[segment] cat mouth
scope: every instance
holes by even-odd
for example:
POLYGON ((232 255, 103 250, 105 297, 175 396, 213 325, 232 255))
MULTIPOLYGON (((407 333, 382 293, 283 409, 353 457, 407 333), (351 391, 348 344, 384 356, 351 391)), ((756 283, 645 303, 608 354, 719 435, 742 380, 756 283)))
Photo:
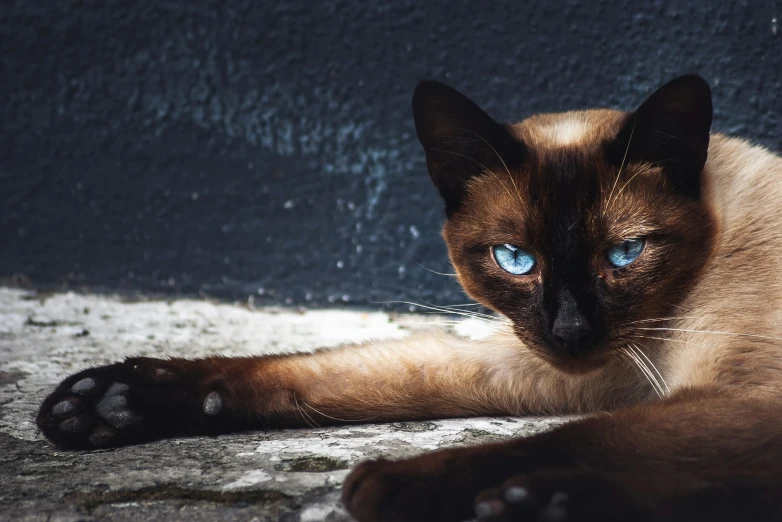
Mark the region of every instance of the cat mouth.
POLYGON ((610 357, 614 350, 610 343, 604 342, 591 342, 580 349, 573 349, 573 347, 563 347, 562 343, 540 342, 527 339, 517 333, 517 335, 531 351, 540 357, 553 367, 565 373, 572 374, 580 374, 592 372, 608 364, 610 357))
POLYGON ((588 373, 592 372, 606 366, 609 360, 609 352, 605 350, 593 350, 588 352, 576 354, 567 354, 559 352, 554 352, 548 350, 534 351, 553 367, 565 373, 574 375, 588 373))

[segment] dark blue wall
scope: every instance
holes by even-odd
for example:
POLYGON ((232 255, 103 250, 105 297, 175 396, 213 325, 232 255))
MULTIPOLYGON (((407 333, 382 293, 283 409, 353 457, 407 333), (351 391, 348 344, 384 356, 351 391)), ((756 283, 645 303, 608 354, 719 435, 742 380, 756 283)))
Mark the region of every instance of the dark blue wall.
POLYGON ((6 0, 0 10, 0 277, 25 276, 36 284, 191 293, 292 304, 371 303, 395 299, 448 303, 464 301, 454 281, 421 268, 450 272, 438 233, 443 210, 425 172, 422 152, 415 138, 408 102, 418 79, 437 78, 456 86, 500 119, 516 120, 532 113, 595 106, 631 108, 658 84, 682 72, 700 72, 714 87, 717 129, 746 136, 779 150, 781 136, 782 1, 625 2, 573 0, 470 2, 367 1, 303 2, 173 0, 91 1, 6 0))

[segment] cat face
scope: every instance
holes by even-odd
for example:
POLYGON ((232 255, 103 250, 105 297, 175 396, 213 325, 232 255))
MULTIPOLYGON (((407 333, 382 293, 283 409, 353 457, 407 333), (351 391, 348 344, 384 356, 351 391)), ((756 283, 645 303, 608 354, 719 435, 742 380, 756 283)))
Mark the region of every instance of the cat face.
POLYGON ((602 363, 614 351, 631 343, 646 344, 633 330, 638 321, 682 314, 677 308, 710 257, 715 227, 713 217, 701 196, 701 173, 706 159, 712 111, 709 88, 701 78, 689 75, 664 85, 633 113, 604 110, 537 116, 512 126, 496 123, 477 106, 449 87, 433 82, 420 83, 413 100, 417 133, 425 149, 430 176, 444 199, 447 219, 443 234, 462 286, 471 296, 509 318, 519 339, 543 357, 566 371, 584 371, 602 363))

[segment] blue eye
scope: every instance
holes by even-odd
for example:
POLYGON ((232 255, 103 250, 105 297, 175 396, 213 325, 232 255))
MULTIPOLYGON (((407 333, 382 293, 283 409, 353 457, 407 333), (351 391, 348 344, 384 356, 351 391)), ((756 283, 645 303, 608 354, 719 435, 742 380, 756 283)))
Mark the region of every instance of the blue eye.
POLYGON ((610 248, 606 254, 606 259, 610 265, 616 268, 620 268, 628 265, 638 258, 645 246, 645 238, 635 238, 626 240, 610 248))
POLYGON ((511 274, 518 275, 528 274, 535 267, 536 263, 534 256, 528 252, 510 244, 493 246, 492 250, 495 258, 500 267, 511 274))

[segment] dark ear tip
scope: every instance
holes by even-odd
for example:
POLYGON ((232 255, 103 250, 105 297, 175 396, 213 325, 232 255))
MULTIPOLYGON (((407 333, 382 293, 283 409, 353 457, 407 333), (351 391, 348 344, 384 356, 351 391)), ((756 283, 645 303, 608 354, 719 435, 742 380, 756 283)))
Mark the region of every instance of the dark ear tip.
POLYGON ((418 83, 414 91, 412 101, 412 105, 415 111, 424 104, 427 100, 430 100, 443 97, 445 95, 451 95, 457 91, 445 84, 435 80, 423 80, 418 83))
POLYGON ((690 73, 692 74, 681 75, 673 81, 680 81, 695 85, 699 85, 706 88, 710 88, 708 82, 700 75, 696 73, 690 73))
POLYGON ((684 88, 695 91, 701 91, 702 94, 711 97, 711 88, 707 81, 701 76, 697 74, 688 74, 677 77, 670 81, 661 88, 669 87, 684 88))

